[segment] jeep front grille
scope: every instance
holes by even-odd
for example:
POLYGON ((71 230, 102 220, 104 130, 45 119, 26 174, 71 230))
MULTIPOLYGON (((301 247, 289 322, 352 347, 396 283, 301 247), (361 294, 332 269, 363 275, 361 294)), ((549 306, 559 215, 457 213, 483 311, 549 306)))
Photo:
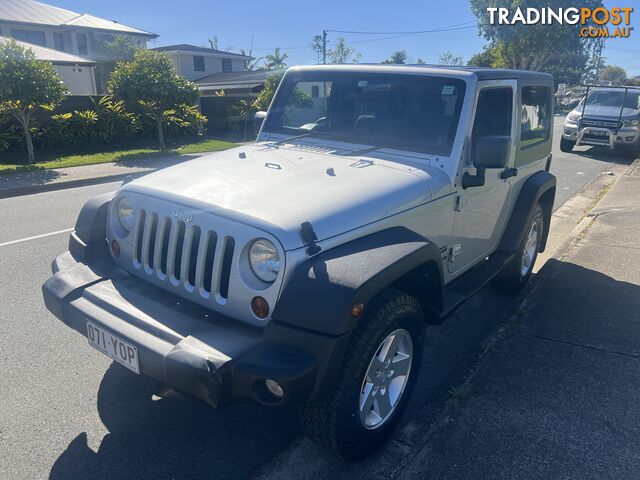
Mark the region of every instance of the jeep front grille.
POLYGON ((203 299, 213 298, 221 305, 225 304, 229 294, 229 282, 235 242, 234 238, 212 230, 203 230, 199 225, 191 225, 181 220, 160 216, 157 213, 139 209, 133 233, 133 267, 139 271, 190 292, 198 292, 203 299))

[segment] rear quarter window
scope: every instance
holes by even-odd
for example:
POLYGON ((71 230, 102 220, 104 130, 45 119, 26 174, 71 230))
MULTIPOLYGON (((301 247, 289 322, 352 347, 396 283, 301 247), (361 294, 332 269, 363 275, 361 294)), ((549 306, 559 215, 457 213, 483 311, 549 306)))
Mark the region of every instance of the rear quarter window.
POLYGON ((521 115, 521 121, 520 148, 524 149, 546 141, 550 138, 552 117, 551 116, 551 89, 548 87, 536 86, 526 86, 522 88, 521 115))

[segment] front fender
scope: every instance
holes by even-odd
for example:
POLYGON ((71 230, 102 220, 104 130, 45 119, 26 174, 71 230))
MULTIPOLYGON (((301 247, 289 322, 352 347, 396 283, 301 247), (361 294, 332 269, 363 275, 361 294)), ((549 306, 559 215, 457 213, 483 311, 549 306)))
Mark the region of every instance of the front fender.
POLYGON ((350 315, 351 306, 358 301, 366 304, 379 292, 427 264, 435 265, 435 274, 439 290, 435 303, 442 302, 442 269, 441 254, 438 246, 416 233, 403 227, 396 227, 369 235, 321 253, 309 259, 296 269, 282 293, 273 313, 273 320, 331 335, 341 335, 355 328, 359 319, 350 315))

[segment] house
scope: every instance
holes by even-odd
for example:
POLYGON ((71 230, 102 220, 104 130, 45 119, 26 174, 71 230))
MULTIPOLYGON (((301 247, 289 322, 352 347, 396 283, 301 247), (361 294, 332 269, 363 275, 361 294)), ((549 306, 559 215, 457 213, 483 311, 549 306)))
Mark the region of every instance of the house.
POLYGON ((116 22, 87 14, 82 14, 61 8, 30 0, 0 0, 0 35, 43 47, 97 60, 101 60, 101 45, 114 39, 116 35, 123 35, 133 39, 142 47, 146 47, 148 41, 157 38, 155 34, 116 22))
POLYGON ((203 96, 219 96, 223 91, 225 96, 230 97, 254 97, 263 89, 267 76, 273 72, 263 70, 257 70, 253 71, 243 71, 228 73, 216 73, 199 79, 194 82, 203 96))
POLYGON ((224 73, 241 72, 246 69, 246 63, 254 58, 245 55, 203 47, 185 44, 179 44, 154 48, 154 50, 166 52, 169 56, 177 72, 189 80, 196 80, 217 73, 224 73))
MULTIPOLYGON (((62 81, 68 88, 71 95, 96 95, 95 66, 95 62, 91 60, 78 56, 33 44, 16 40, 16 42, 24 48, 31 49, 38 60, 45 61, 52 63, 62 81)), ((0 36, 0 43, 5 43, 9 41, 9 38, 0 36)))

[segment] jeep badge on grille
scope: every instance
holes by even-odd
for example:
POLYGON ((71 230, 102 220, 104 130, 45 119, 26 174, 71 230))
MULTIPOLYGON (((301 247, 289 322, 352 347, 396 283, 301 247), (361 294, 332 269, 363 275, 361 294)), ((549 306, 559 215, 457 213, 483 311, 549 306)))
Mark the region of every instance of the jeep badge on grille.
POLYGON ((182 210, 178 208, 173 212, 173 216, 185 222, 185 223, 189 223, 193 220, 193 215, 190 213, 183 212, 182 210))

